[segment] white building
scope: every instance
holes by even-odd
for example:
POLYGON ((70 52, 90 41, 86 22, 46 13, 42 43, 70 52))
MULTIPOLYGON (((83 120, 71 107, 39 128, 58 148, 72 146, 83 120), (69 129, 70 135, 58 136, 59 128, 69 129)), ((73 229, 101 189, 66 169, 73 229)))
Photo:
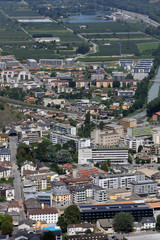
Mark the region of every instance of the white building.
POLYGON ((125 145, 125 147, 126 145, 128 149, 132 149, 136 151, 137 153, 138 151, 138 149, 141 144, 143 147, 144 143, 144 139, 140 138, 142 139, 140 139, 133 137, 123 137, 121 138, 120 139, 120 143, 125 145))
POLYGON ((62 145, 65 143, 66 143, 71 140, 73 140, 75 142, 77 150, 78 149, 83 148, 90 147, 91 141, 90 143, 90 138, 80 138, 80 139, 75 136, 74 137, 69 135, 64 135, 59 133, 51 132, 50 137, 50 143, 51 141, 54 145, 58 143, 62 145))
POLYGON ((10 161, 10 157, 11 155, 10 150, 4 147, 2 148, 0 148, 0 162, 6 161, 10 161))
POLYGON ((23 171, 26 170, 35 171, 36 169, 36 168, 33 162, 29 161, 26 160, 26 161, 21 164, 21 176, 23 176, 23 171))
POLYGON ((87 148, 82 148, 78 150, 78 164, 89 164, 89 161, 86 160, 90 160, 95 163, 102 162, 109 160, 113 164, 123 164, 128 163, 128 149, 126 148, 113 147, 101 146, 103 147, 87 148))
POLYGON ((30 73, 29 73, 25 71, 21 71, 18 75, 18 81, 26 81, 30 79, 31 77, 30 73))
POLYGON ((71 124, 57 123, 53 123, 52 128, 52 130, 56 132, 60 132, 62 133, 71 135, 76 136, 76 127, 69 125, 71 124))
POLYGON ((138 172, 134 174, 129 173, 125 174, 102 174, 100 173, 92 175, 93 182, 94 184, 103 188, 110 189, 114 189, 130 187, 131 182, 139 180, 145 180, 145 175, 141 173, 138 172))
POLYGON ((70 236, 80 234, 84 233, 83 234, 89 229, 90 229, 92 233, 94 230, 93 224, 92 226, 90 223, 87 223, 83 222, 85 223, 75 224, 68 224, 67 229, 67 235, 70 236))
POLYGON ((37 221, 44 221, 48 223, 46 224, 56 224, 58 220, 58 212, 56 208, 45 208, 43 209, 33 209, 28 211, 28 215, 29 219, 37 221))
POLYGON ((156 132, 158 133, 154 133, 152 136, 154 144, 160 144, 160 132, 156 132))

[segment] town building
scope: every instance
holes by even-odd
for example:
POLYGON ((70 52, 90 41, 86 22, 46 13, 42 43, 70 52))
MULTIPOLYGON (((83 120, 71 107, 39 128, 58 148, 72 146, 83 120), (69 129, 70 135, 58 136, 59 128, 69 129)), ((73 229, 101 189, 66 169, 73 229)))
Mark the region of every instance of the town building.
POLYGON ((44 65, 55 66, 62 66, 63 64, 63 60, 61 59, 40 59, 39 62, 40 65, 44 65))
POLYGON ((114 217, 115 215, 116 214, 120 212, 128 212, 137 220, 143 217, 153 217, 153 210, 148 204, 144 203, 114 203, 116 204, 111 203, 113 204, 93 205, 89 205, 79 206, 80 211, 81 215, 81 221, 85 221, 90 222, 94 220, 95 221, 99 219, 110 219, 114 217))
POLYGON ((92 176, 93 182, 94 184, 103 188, 111 189, 126 188, 130 187, 132 182, 137 181, 144 181, 145 179, 145 175, 143 173, 137 172, 134 174, 130 173, 124 174, 104 174, 100 173, 93 175, 92 176))
POLYGON ((5 147, 1 147, 3 148, 0 148, 0 162, 7 161, 11 162, 10 161, 10 157, 11 155, 10 150, 5 147))
POLYGON ((104 162, 105 161, 110 160, 111 164, 127 164, 128 162, 128 149, 123 147, 121 147, 118 145, 116 146, 94 146, 91 148, 82 148, 78 150, 78 164, 89 164, 89 162, 98 163, 104 162))
POLYGON ((40 191, 42 192, 38 192, 37 195, 37 201, 44 204, 49 206, 52 207, 52 192, 50 191, 40 191))
POLYGON ((62 146, 65 142, 66 143, 71 140, 73 140, 75 142, 76 146, 77 149, 86 147, 90 147, 90 139, 88 138, 79 138, 75 136, 74 137, 71 135, 64 135, 59 133, 53 132, 51 132, 50 135, 50 142, 52 142, 55 146, 55 144, 60 143, 62 146))
POLYGON ((36 221, 46 221, 47 223, 48 224, 53 223, 51 224, 56 224, 58 220, 58 212, 56 208, 45 208, 43 209, 33 209, 28 211, 28 215, 29 219, 36 221))
POLYGON ((144 196, 151 195, 155 195, 157 192, 157 183, 155 181, 151 180, 143 180, 141 181, 133 181, 131 184, 131 191, 134 193, 143 197, 144 196))
POLYGON ((73 204, 87 203, 86 202, 86 190, 85 186, 74 186, 70 187, 70 188, 72 196, 72 200, 73 204))
POLYGON ((103 189, 102 187, 94 185, 93 188, 93 199, 98 202, 107 202, 107 189, 103 189))
POLYGON ((106 126, 103 130, 97 129, 97 128, 92 131, 91 134, 91 140, 92 144, 97 145, 102 145, 100 146, 108 145, 106 146, 115 145, 119 143, 119 133, 112 127, 107 126, 107 128, 106 126))
POLYGON ((92 224, 85 222, 84 223, 76 224, 68 224, 67 229, 67 235, 70 236, 81 234, 84 234, 89 228, 92 233, 94 230, 94 228, 92 224))
POLYGON ((52 185, 53 202, 56 206, 61 206, 70 205, 72 202, 71 198, 71 194, 69 190, 67 188, 65 183, 59 181, 57 182, 53 182, 52 185))
POLYGON ((72 126, 71 125, 67 123, 68 124, 62 123, 53 123, 52 125, 52 129, 54 132, 58 132, 71 135, 76 136, 76 127, 72 126))

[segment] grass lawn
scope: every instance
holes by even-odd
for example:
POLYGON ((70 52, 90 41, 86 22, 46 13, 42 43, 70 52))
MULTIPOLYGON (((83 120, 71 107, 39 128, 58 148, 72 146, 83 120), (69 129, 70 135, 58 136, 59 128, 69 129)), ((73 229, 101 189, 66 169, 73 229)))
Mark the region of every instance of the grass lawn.
POLYGON ((158 48, 159 44, 159 42, 152 42, 148 43, 138 43, 136 44, 140 53, 142 53, 147 50, 156 50, 158 48))

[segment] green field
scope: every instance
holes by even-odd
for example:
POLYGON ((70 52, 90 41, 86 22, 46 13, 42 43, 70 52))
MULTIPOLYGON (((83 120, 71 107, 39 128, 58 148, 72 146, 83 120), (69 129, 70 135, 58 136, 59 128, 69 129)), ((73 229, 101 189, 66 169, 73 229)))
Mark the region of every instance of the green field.
POLYGON ((137 43, 137 46, 140 53, 143 53, 145 51, 152 50, 156 50, 158 48, 159 44, 159 42, 152 42, 150 43, 137 43))
POLYGON ((136 32, 141 31, 142 33, 145 29, 146 27, 147 26, 141 23, 135 22, 131 23, 121 22, 111 22, 87 23, 84 22, 83 24, 81 23, 65 23, 63 24, 70 28, 74 30, 73 31, 80 33, 95 33, 116 32, 136 32), (87 27, 87 29, 80 29, 79 25, 86 25, 87 27))
POLYGON ((2 9, 5 13, 11 17, 19 18, 20 17, 33 17, 37 16, 38 18, 39 14, 37 12, 32 10, 29 5, 25 3, 20 1, 21 2, 16 1, 12 2, 13 1, 1 1, 0 4, 0 9, 2 9))

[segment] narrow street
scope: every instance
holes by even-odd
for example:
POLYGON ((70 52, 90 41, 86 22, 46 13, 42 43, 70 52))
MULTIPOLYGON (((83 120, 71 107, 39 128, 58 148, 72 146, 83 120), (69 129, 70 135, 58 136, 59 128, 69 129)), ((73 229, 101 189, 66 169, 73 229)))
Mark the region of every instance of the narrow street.
POLYGON ((24 220, 25 218, 25 214, 24 210, 23 201, 24 200, 22 194, 22 183, 20 173, 18 169, 18 165, 17 167, 16 162, 17 144, 18 146, 17 141, 17 137, 14 137, 10 138, 10 145, 11 155, 12 171, 14 181, 15 195, 15 201, 18 201, 20 206, 20 220, 24 220))

